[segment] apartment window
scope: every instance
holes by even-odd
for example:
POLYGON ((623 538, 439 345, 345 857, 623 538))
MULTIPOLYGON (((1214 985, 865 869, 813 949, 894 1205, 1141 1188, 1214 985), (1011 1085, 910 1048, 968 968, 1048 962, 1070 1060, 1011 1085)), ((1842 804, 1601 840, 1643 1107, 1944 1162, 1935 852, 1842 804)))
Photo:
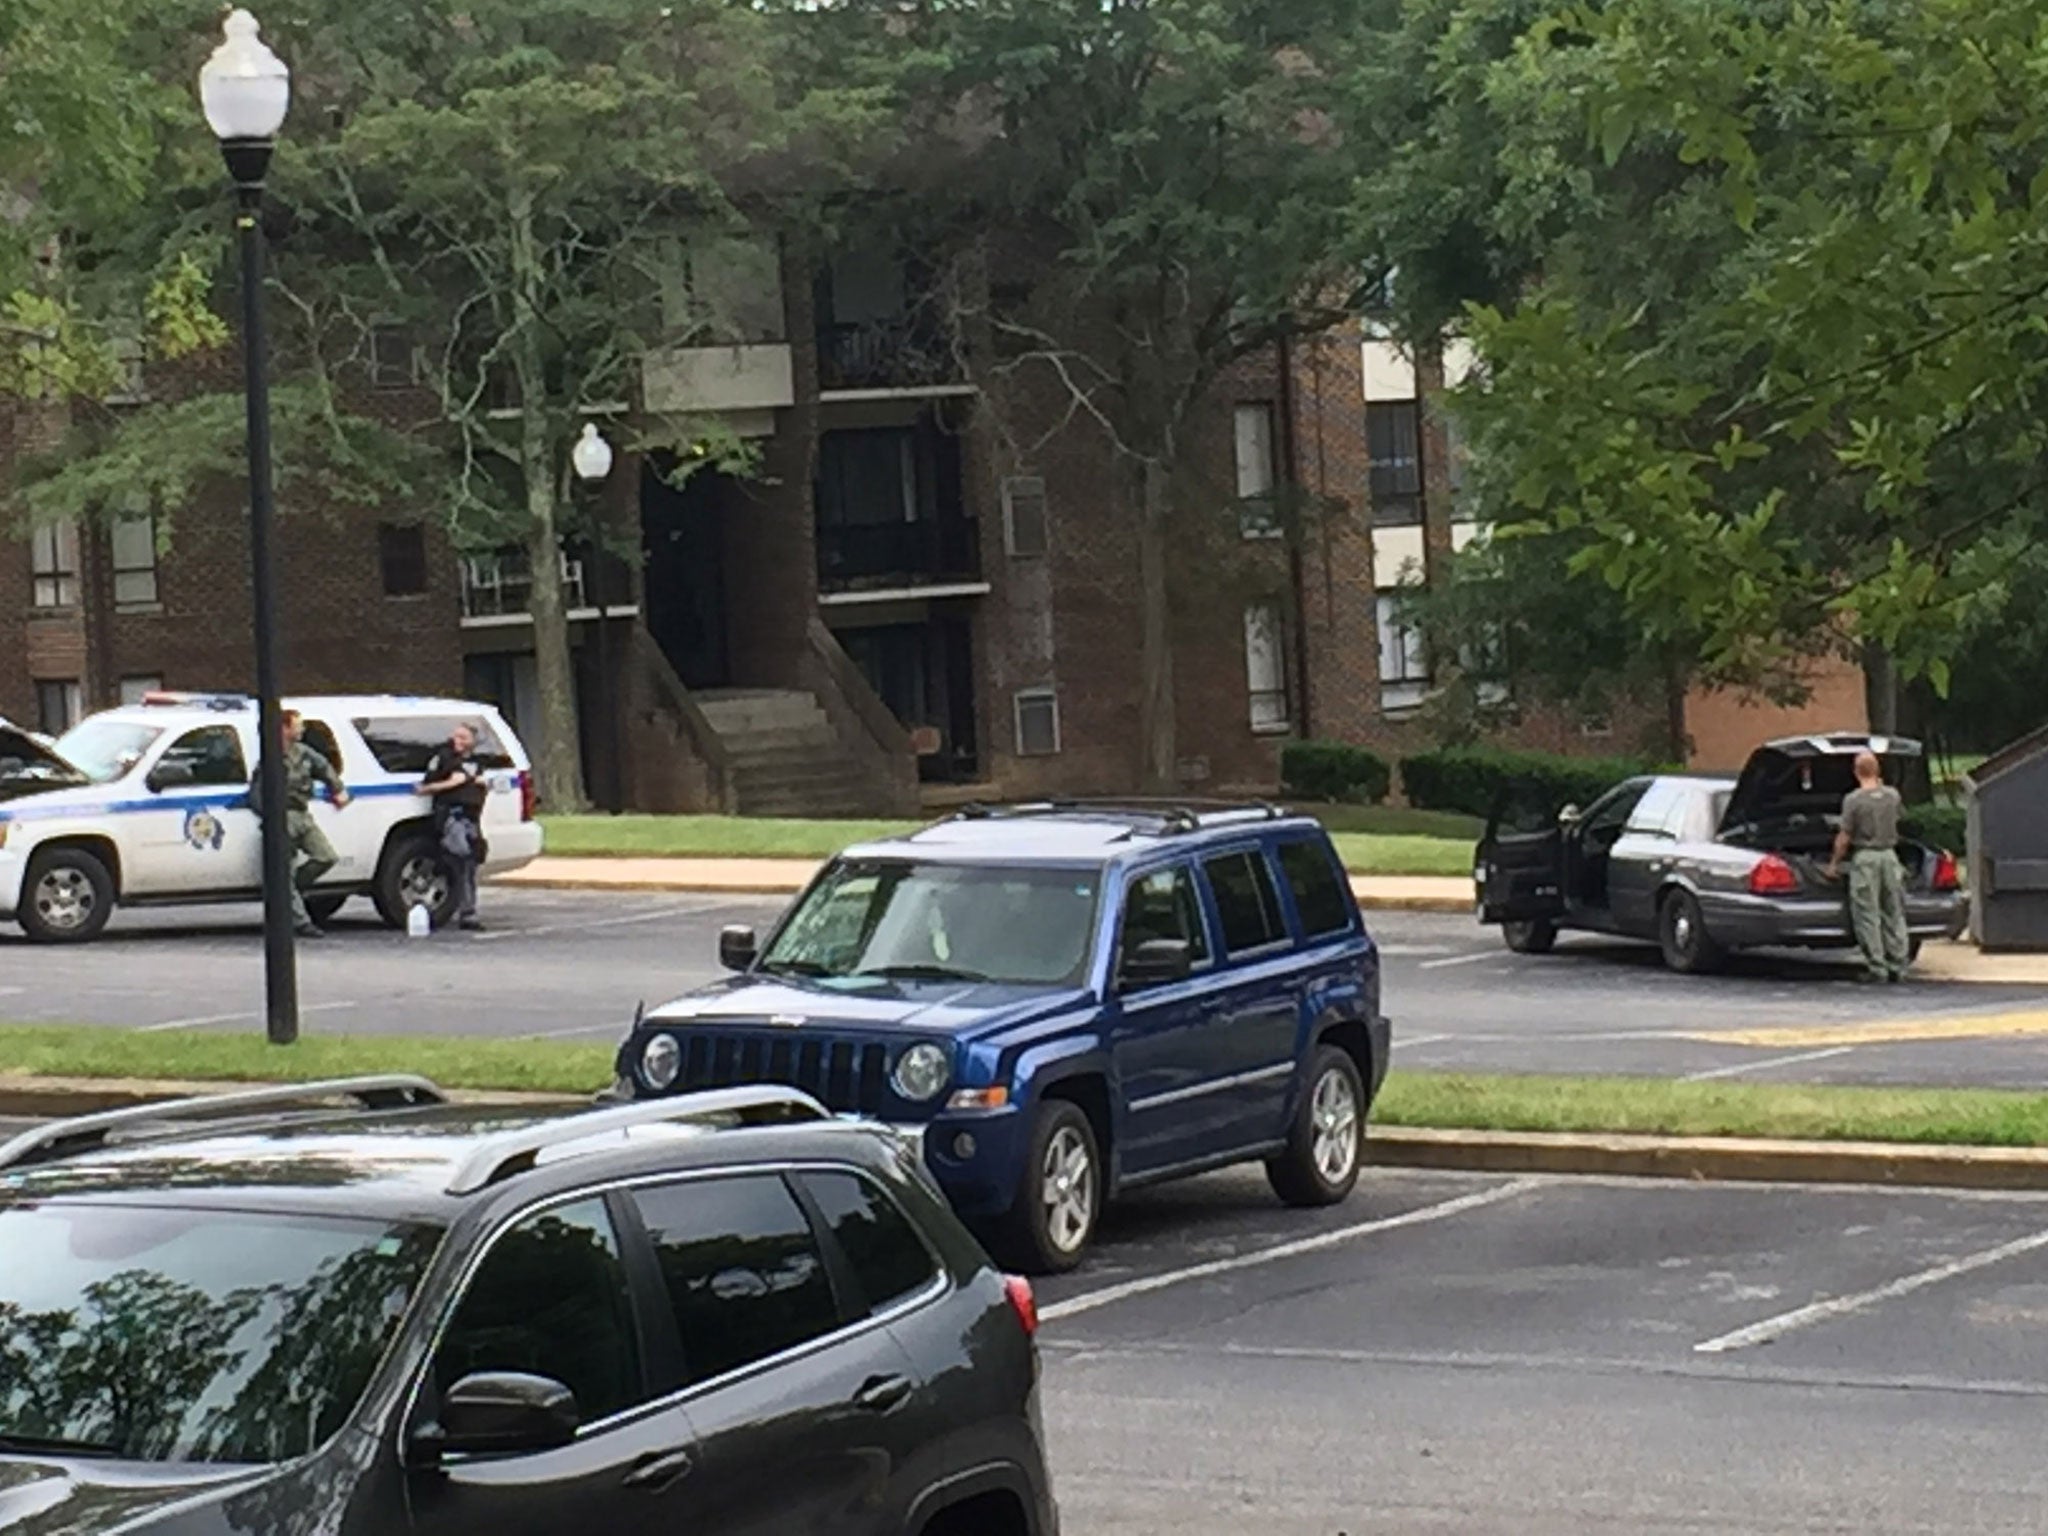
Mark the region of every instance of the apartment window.
POLYGON ((1582 717, 1580 728, 1582 735, 1589 738, 1604 738, 1613 736, 1613 725, 1611 716, 1605 712, 1591 712, 1582 717))
POLYGON ((136 510, 119 515, 112 523, 110 537, 113 577, 113 597, 117 609, 131 610, 151 608, 158 603, 157 544, 153 516, 146 510, 136 510))
POLYGON ((1408 709, 1420 704, 1428 692, 1429 674, 1421 633, 1403 613, 1404 595, 1398 590, 1384 590, 1377 595, 1377 609, 1382 707, 1389 710, 1408 709))
POLYGON ((423 526, 416 524, 385 524, 378 526, 378 543, 383 589, 386 597, 406 597, 423 595, 428 589, 427 557, 423 526))
POLYGON ((1251 729, 1263 734, 1283 733, 1291 728, 1291 712, 1284 639, 1284 621, 1277 603, 1260 603, 1247 606, 1244 612, 1245 646, 1251 729))
POLYGON ((1276 479, 1274 409, 1269 402, 1238 403, 1234 415, 1234 455, 1240 530, 1245 539, 1278 537, 1280 530, 1274 498, 1276 479))
POLYGON ((35 684, 38 713, 38 728, 41 733, 51 736, 60 735, 78 722, 83 713, 82 685, 78 680, 38 680, 35 684))
POLYGON ((1369 466, 1368 485, 1373 523, 1382 527, 1420 524, 1423 520, 1421 463, 1418 402, 1411 400, 1368 403, 1367 412, 1369 466))
POLYGON ((119 684, 119 696, 122 706, 133 706, 141 703, 146 695, 163 691, 164 684, 161 675, 136 675, 121 678, 119 684))
POLYGON ((1056 692, 1049 687, 1018 691, 1014 699, 1017 748, 1019 756, 1053 755, 1060 751, 1060 727, 1056 692))
POLYGON ((379 322, 372 326, 369 338, 370 371, 372 386, 381 389, 401 389, 414 386, 418 381, 416 350, 412 330, 395 322, 379 322))
POLYGON ((76 608, 80 602, 80 543, 78 524, 73 518, 37 526, 32 535, 32 605, 44 609, 76 608))
POLYGON ((1010 556, 1018 558, 1043 557, 1048 551, 1048 536, 1045 481, 1037 477, 1011 477, 1003 481, 1002 494, 1005 522, 1006 549, 1010 556))

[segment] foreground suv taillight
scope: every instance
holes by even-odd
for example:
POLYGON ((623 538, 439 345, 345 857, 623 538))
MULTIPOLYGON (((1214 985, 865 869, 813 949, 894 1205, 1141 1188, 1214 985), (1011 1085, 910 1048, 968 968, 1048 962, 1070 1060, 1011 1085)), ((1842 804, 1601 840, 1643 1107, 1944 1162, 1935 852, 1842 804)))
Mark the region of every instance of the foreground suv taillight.
POLYGON ((518 777, 518 786, 520 794, 520 813, 522 821, 532 821, 535 817, 537 798, 535 779, 531 770, 521 771, 518 777))
POLYGON ((1039 1327, 1038 1311, 1034 1293, 1029 1280, 1021 1276, 1009 1275, 1004 1277, 1004 1284, 1007 1297, 1027 1337, 1035 1337, 1039 1327))
POLYGON ((1792 866, 1778 854, 1767 854, 1752 870, 1747 884, 1752 894, 1765 895, 1787 894, 1799 890, 1800 881, 1792 866))
POLYGON ((1932 887, 1937 892, 1952 892, 1958 890, 1961 883, 1958 862, 1953 854, 1945 850, 1938 850, 1932 880, 1932 887))

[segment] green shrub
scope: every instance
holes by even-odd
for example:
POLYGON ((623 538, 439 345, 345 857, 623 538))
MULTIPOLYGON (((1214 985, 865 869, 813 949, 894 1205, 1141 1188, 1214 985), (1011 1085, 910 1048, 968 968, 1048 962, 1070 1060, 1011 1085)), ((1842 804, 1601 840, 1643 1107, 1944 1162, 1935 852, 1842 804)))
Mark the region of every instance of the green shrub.
POLYGON ((1511 807, 1548 815, 1568 804, 1586 806, 1621 780, 1653 770, 1643 761, 1623 758, 1597 759, 1483 748, 1448 748, 1412 754, 1401 759, 1402 786, 1410 806, 1487 818, 1499 809, 1511 807))
POLYGON ((1963 806, 1936 803, 1928 803, 1909 807, 1902 822, 1902 829, 1906 836, 1952 852, 1960 858, 1966 850, 1967 813, 1963 806))
POLYGON ((1367 749, 1346 743, 1326 741, 1301 741, 1286 743, 1281 752, 1282 786, 1289 795, 1329 803, 1378 803, 1385 798, 1391 786, 1391 767, 1383 757, 1367 749))

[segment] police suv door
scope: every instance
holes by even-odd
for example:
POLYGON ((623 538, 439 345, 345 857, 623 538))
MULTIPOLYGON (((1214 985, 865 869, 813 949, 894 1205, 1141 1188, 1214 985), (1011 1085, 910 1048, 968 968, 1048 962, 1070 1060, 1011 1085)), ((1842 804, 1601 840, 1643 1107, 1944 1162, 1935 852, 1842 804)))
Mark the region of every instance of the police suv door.
POLYGON ((122 825, 123 893, 134 897, 185 898, 246 894, 260 887, 260 834, 248 797, 253 747, 253 712, 246 722, 238 716, 182 724, 165 731, 165 744, 121 787, 127 798, 112 808, 122 825))

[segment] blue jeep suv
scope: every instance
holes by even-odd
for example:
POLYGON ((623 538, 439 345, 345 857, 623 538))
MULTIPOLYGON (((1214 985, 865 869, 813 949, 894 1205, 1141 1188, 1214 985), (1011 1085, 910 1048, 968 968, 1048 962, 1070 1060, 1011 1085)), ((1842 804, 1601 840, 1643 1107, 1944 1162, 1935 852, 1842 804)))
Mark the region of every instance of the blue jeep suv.
POLYGON ((644 1015, 620 1048, 617 1094, 643 1098, 758 1081, 798 1086, 835 1111, 892 1124, 921 1142, 927 1167, 961 1215, 1012 1266, 1043 1272, 1071 1268, 1083 1255, 1106 1200, 1142 1184, 1260 1159, 1278 1196, 1294 1205, 1341 1202, 1359 1177, 1366 1114, 1387 1070, 1391 1029, 1379 1009, 1379 960, 1328 837, 1317 821, 1261 806, 1209 810, 1062 803, 970 811, 901 839, 853 847, 827 865, 762 943, 744 927, 723 932, 720 958, 736 975, 644 1015))

